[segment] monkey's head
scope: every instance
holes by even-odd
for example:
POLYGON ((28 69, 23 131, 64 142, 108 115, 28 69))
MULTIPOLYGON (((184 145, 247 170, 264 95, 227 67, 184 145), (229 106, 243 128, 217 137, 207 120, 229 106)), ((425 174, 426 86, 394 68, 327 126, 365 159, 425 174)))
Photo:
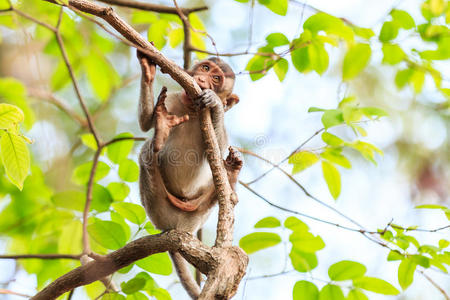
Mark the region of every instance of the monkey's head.
POLYGON ((238 96, 232 93, 235 81, 235 74, 229 65, 217 57, 210 57, 208 59, 198 62, 189 70, 189 74, 194 78, 201 89, 211 89, 219 96, 227 110, 239 102, 238 96))

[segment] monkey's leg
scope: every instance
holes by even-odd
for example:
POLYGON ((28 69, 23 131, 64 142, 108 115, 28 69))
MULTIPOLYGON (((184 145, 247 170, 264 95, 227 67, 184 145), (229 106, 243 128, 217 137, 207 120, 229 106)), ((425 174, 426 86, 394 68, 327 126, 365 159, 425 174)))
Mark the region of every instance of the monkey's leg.
POLYGON ((185 115, 181 117, 171 114, 167 110, 165 104, 165 100, 167 96, 167 88, 163 87, 158 98, 158 101, 155 108, 155 115, 156 119, 155 130, 155 134, 153 140, 153 151, 158 152, 162 149, 169 136, 171 129, 176 126, 180 124, 189 120, 189 116, 185 115))
POLYGON ((137 56, 141 66, 141 79, 140 96, 138 109, 139 123, 140 127, 144 132, 150 130, 154 125, 154 116, 153 112, 154 108, 153 83, 155 77, 156 69, 156 65, 152 62, 150 58, 143 53, 137 50, 137 56))
POLYGON ((181 254, 177 252, 169 252, 173 261, 178 275, 180 279, 181 284, 192 299, 197 299, 201 292, 200 287, 194 279, 189 268, 187 261, 183 258, 181 254))
POLYGON ((224 165, 227 172, 228 177, 231 188, 235 191, 235 187, 237 182, 239 173, 243 165, 243 161, 242 160, 237 153, 235 149, 230 146, 229 149, 229 153, 225 161, 224 160, 224 165))

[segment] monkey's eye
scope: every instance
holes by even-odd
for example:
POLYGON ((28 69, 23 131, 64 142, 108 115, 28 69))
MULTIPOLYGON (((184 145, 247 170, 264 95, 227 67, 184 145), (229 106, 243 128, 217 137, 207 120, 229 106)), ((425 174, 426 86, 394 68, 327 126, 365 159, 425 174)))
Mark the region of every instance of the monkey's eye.
POLYGON ((216 75, 214 77, 213 75, 213 79, 216 81, 219 81, 220 80, 220 76, 216 75))
POLYGON ((205 71, 209 71, 209 69, 210 69, 208 65, 202 65, 202 69, 205 71))

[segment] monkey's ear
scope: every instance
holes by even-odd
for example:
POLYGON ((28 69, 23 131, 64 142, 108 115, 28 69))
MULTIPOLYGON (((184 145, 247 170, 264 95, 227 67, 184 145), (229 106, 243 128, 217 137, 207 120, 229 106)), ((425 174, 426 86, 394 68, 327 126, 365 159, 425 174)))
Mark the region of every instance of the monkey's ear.
POLYGON ((240 101, 238 96, 235 94, 230 94, 226 99, 226 110, 230 110, 229 109, 240 101))

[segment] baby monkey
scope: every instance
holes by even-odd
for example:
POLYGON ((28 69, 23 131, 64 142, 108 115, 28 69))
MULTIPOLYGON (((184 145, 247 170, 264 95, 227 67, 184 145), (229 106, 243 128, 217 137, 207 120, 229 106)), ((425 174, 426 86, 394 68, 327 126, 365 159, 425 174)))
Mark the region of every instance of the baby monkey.
MULTIPOLYGON (((155 107, 153 100, 153 83, 156 71, 156 67, 149 57, 138 50, 137 54, 142 70, 141 87, 138 112, 140 128, 145 131, 155 128, 154 138, 146 141, 141 150, 139 158, 140 170, 139 186, 142 204, 155 227, 161 230, 176 229, 189 232, 194 234, 205 222, 217 200, 211 171, 205 153, 205 149, 200 128, 199 115, 202 109, 210 108, 212 123, 216 134, 222 157, 228 146, 227 134, 224 125, 224 112, 240 101, 232 92, 235 80, 235 75, 230 66, 218 58, 214 57, 196 63, 188 72, 202 89, 200 96, 192 100, 184 91, 167 94, 167 87, 162 88, 155 107)), ((200 288, 194 280, 184 259, 179 253, 170 253, 182 284, 190 296, 195 299, 199 296, 200 288)), ((242 161, 230 146, 228 156, 224 163, 230 184, 234 191, 242 161)))

